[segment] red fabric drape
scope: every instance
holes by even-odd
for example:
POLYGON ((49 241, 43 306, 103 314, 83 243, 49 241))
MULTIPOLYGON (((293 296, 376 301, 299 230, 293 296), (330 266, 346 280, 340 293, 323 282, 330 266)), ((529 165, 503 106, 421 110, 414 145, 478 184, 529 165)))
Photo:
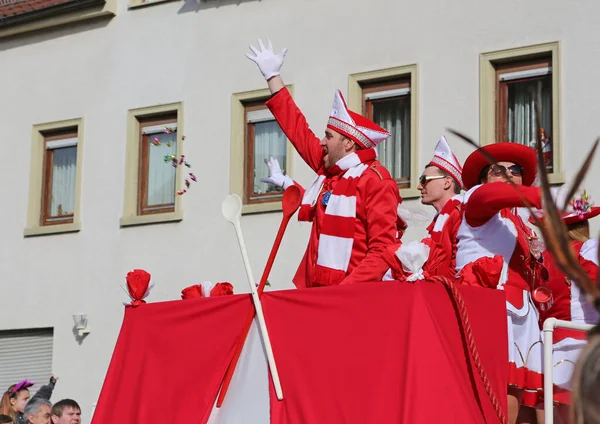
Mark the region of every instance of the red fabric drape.
POLYGON ((136 308, 126 307, 124 320, 94 416, 91 424, 193 423, 198 424, 207 422, 217 396, 218 390, 251 304, 250 298, 245 295, 214 298, 194 299, 141 305, 136 308))
MULTIPOLYGON (((441 283, 409 283, 385 282, 313 289, 265 292, 262 297, 267 322, 284 392, 284 401, 277 401, 271 386, 271 424, 383 423, 496 423, 497 419, 475 369, 471 366, 450 295, 441 283)), ((248 312, 252 305, 248 294, 216 298, 183 300, 127 307, 123 324, 95 413, 92 424, 139 424, 151 422, 204 424, 209 416, 228 363, 248 312)), ((505 300, 502 291, 460 286, 466 304, 481 359, 502 406, 506 411, 507 363, 507 340, 505 300)))
MULTIPOLYGON (((275 424, 310 423, 484 423, 498 423, 497 419, 476 371, 470 364, 458 323, 458 319, 446 288, 440 283, 404 283, 390 282, 287 292, 270 292, 263 297, 265 312, 284 393, 284 401, 278 402, 271 387, 271 422, 275 424)), ((472 287, 459 287, 469 311, 473 331, 482 361, 502 406, 506 412, 507 369, 507 337, 505 300, 502 292, 472 287)))

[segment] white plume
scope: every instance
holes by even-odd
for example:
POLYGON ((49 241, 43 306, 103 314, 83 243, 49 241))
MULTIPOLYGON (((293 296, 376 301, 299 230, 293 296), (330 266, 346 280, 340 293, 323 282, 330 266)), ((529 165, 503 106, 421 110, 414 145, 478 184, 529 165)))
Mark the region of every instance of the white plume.
POLYGON ((408 227, 417 226, 424 226, 429 225, 433 219, 435 215, 435 209, 431 207, 424 207, 408 208, 399 203, 397 210, 398 216, 403 219, 406 223, 408 227))

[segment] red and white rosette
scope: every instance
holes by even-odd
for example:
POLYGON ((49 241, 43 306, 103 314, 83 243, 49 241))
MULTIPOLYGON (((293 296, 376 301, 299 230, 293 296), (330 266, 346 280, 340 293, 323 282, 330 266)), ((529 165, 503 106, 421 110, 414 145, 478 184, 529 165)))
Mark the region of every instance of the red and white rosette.
POLYGON ((125 305, 129 305, 136 307, 143 303, 146 303, 144 299, 148 296, 151 290, 154 286, 151 276, 148 272, 142 269, 135 269, 127 273, 126 277, 127 291, 132 302, 124 302, 125 305))
POLYGON ((181 295, 181 299, 187 299, 207 297, 212 297, 229 295, 233 295, 234 293, 232 284, 225 282, 221 282, 213 283, 209 281, 205 281, 198 284, 192 285, 182 290, 181 295))

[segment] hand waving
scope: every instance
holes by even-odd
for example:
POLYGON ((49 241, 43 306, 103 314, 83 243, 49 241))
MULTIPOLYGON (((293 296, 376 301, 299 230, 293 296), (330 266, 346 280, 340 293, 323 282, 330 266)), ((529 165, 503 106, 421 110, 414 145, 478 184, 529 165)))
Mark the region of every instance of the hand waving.
POLYGON ((284 48, 280 53, 276 54, 274 53, 271 41, 267 39, 267 46, 264 45, 261 39, 258 39, 259 50, 252 45, 249 46, 254 55, 247 53, 246 56, 258 65, 259 69, 265 78, 267 80, 280 74, 280 69, 283 64, 284 58, 287 52, 287 48, 284 48))
POLYGON ((262 182, 286 189, 295 183, 289 176, 283 174, 279 164, 278 160, 271 157, 270 159, 265 159, 265 163, 268 168, 268 178, 261 179, 261 183, 262 182))

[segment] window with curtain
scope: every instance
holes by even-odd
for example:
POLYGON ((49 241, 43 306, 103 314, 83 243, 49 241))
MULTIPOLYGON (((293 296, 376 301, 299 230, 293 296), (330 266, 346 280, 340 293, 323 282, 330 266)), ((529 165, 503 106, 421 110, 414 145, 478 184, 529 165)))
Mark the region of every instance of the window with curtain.
POLYGON ((246 106, 246 141, 245 204, 260 203, 282 197, 283 189, 261 182, 262 178, 268 177, 268 170, 264 160, 272 157, 278 160, 284 174, 286 174, 287 152, 286 137, 270 112, 264 104, 246 106))
POLYGON ((551 57, 540 58, 500 65, 496 67, 498 82, 496 136, 498 141, 509 141, 530 146, 535 148, 536 140, 540 139, 543 147, 545 164, 548 171, 553 173, 552 114, 552 74, 551 57))
POLYGON ((140 151, 138 189, 139 194, 138 209, 139 215, 173 212, 175 208, 176 182, 176 168, 168 158, 172 155, 177 155, 177 117, 166 117, 161 119, 148 120, 140 123, 140 151))
POLYGON ((411 142, 411 113, 410 80, 400 80, 396 81, 363 85, 363 107, 366 117, 370 119, 392 134, 389 138, 377 146, 378 159, 396 180, 401 188, 410 188, 411 142))
POLYGON ((41 225, 50 225, 72 223, 74 218, 76 185, 77 155, 77 128, 57 133, 49 134, 44 136, 45 150, 43 190, 42 191, 42 206, 41 225))

